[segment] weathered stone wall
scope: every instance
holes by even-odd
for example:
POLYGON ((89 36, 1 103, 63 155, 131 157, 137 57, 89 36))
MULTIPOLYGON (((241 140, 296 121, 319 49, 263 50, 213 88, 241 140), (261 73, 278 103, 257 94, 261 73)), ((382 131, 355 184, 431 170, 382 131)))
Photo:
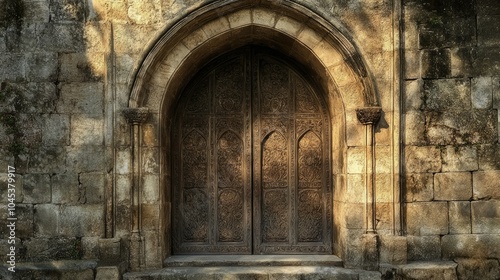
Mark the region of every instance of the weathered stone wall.
MULTIPOLYGON (((349 0, 345 1, 298 0, 293 2, 304 6, 333 24, 355 44, 366 66, 384 115, 375 130, 374 165, 369 158, 367 127, 359 123, 352 107, 340 112, 349 130, 336 141, 343 142, 342 166, 336 174, 334 204, 336 239, 336 250, 350 266, 371 266, 360 252, 364 250, 363 235, 367 230, 367 180, 374 179, 377 240, 373 246, 379 249, 380 262, 402 263, 407 260, 456 259, 464 270, 477 264, 469 259, 483 258, 500 259, 500 147, 499 143, 500 71, 499 43, 500 5, 494 0, 420 1, 349 0), (401 194, 405 203, 401 214, 398 202, 401 194), (404 176, 400 179, 400 165, 404 176), (371 178, 371 167, 376 174, 371 178)), ((0 182, 6 186, 8 165, 15 165, 17 172, 18 256, 24 261, 39 261, 56 259, 99 259, 99 239, 115 237, 128 240, 132 230, 134 167, 130 126, 121 112, 129 106, 130 92, 138 69, 156 40, 177 21, 213 1, 191 0, 176 1, 164 0, 93 1, 1 0, 0 39, 0 112, 3 116, 0 123, 0 182)), ((162 142, 159 112, 155 112, 141 127, 142 151, 139 163, 143 246, 145 267, 159 266, 164 255, 164 229, 160 221, 168 211, 163 190, 168 180, 161 173, 162 142)), ((0 192, 0 219, 5 220, 6 191, 0 192)), ((1 239, 0 251, 6 251, 7 240, 1 239)), ((1 228, 0 238, 7 236, 6 228, 1 228)), ((498 261, 493 260, 487 264, 498 267, 498 261)))
MULTIPOLYGON (((406 1, 404 8, 404 100, 402 105, 404 109, 405 150, 406 228, 408 247, 408 260, 427 260, 471 258, 500 258, 500 197, 498 192, 500 175, 499 116, 500 85, 499 73, 500 58, 498 51, 500 40, 498 29, 500 22, 500 6, 497 1, 477 0, 459 1, 406 1)), ((493 262, 495 267, 498 272, 498 262, 493 262)), ((472 267, 470 262, 463 265, 472 267)))

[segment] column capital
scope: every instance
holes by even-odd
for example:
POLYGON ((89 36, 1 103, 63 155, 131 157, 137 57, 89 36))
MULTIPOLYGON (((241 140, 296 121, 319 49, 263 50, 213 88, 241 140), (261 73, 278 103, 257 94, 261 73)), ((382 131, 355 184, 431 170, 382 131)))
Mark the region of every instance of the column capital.
POLYGON ((361 123, 364 125, 375 125, 380 120, 382 112, 382 108, 378 106, 374 106, 372 107, 367 107, 357 108, 356 110, 356 114, 359 121, 361 123))
POLYGON ((145 107, 141 107, 137 108, 125 108, 122 112, 126 119, 127 119, 128 123, 133 125, 136 124, 140 124, 144 122, 145 122, 149 115, 149 108, 145 107))

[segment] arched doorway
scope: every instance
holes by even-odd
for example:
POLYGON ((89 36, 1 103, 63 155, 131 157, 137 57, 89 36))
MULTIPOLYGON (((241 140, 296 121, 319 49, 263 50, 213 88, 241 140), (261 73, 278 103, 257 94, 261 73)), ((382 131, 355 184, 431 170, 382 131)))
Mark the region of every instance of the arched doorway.
POLYGON ((332 203, 330 118, 320 88, 314 85, 294 62, 268 49, 255 46, 248 46, 223 55, 208 64, 191 81, 181 96, 175 113, 172 136, 173 240, 173 254, 210 254, 227 253, 250 254, 332 253, 332 203))

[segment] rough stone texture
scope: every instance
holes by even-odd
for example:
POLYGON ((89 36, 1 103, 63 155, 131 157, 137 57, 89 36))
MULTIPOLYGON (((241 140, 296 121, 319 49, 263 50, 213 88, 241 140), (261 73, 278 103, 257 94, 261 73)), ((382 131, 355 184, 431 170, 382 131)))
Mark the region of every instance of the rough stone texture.
POLYGON ((471 233, 471 207, 469 201, 450 201, 449 204, 449 228, 450 234, 464 234, 471 233))
POLYGON ((496 200, 490 200, 488 201, 475 201, 471 202, 471 207, 472 229, 472 233, 500 233, 500 201, 496 200))
POLYGON ((442 172, 466 171, 474 171, 478 169, 478 158, 477 154, 476 147, 467 146, 461 147, 447 146, 442 155, 443 161, 442 172))
POLYGON ((429 173, 408 173, 406 177, 406 201, 409 202, 425 201, 429 201, 433 200, 434 196, 434 181, 433 174, 429 173))
POLYGON ((456 270, 457 264, 453 262, 445 262, 429 263, 423 262, 421 263, 414 263, 400 266, 397 270, 397 279, 421 279, 450 280, 457 280, 456 270))
POLYGON ((436 235, 430 236, 412 236, 407 236, 408 252, 408 261, 431 260, 439 260, 441 257, 441 240, 440 236, 436 235))
POLYGON ((448 234, 448 206, 447 202, 415 202, 407 204, 407 230, 408 234, 421 236, 428 235, 448 234), (428 218, 432 216, 432 219, 428 218))
POLYGON ((437 147, 429 146, 419 147, 411 146, 406 148, 406 160, 405 158, 406 165, 406 169, 408 173, 431 172, 440 172, 442 164, 441 159, 441 152, 437 147))
POLYGON ((458 235, 446 235, 442 237, 442 251, 443 257, 448 259, 457 258, 477 258, 486 259, 491 258, 498 259, 500 256, 500 235, 496 234, 462 234, 458 235))
POLYGON ((498 260, 469 259, 463 259, 459 258, 453 260, 458 264, 457 269, 457 275, 459 280, 490 280, 497 279, 500 274, 500 265, 498 260))
POLYGON ((472 177, 470 172, 447 172, 445 173, 439 173, 434 176, 434 200, 468 200, 472 198, 472 177))
POLYGON ((493 171, 479 171, 473 173, 473 197, 475 200, 490 199, 488 198, 500 200, 500 190, 499 185, 498 178, 500 178, 500 171, 497 170, 493 171))

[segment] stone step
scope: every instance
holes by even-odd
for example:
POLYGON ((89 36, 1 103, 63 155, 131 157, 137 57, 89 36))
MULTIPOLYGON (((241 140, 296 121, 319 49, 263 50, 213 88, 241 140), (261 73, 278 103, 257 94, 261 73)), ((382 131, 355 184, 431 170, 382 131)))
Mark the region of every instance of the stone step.
POLYGON ((172 267, 159 270, 129 273, 124 274, 123 280, 162 280, 173 279, 212 280, 248 280, 252 279, 261 280, 317 280, 321 279, 336 280, 380 280, 382 275, 378 272, 372 272, 348 269, 337 267, 315 266, 245 266, 241 267, 221 266, 219 267, 213 266, 207 267, 172 267))
POLYGON ((341 259, 334 255, 178 255, 167 258, 164 262, 164 267, 203 267, 226 266, 236 266, 240 267, 245 266, 325 266, 342 267, 343 263, 341 259))

